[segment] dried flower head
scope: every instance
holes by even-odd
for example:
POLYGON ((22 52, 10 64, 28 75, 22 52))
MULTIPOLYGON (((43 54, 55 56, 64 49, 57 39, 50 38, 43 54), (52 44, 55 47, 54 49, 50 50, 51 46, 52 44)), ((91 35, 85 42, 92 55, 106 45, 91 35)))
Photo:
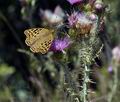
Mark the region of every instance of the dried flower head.
POLYGON ((88 15, 82 12, 83 13, 79 13, 77 16, 77 20, 78 18, 77 23, 85 25, 83 24, 91 24, 92 22, 88 17, 88 15))
POLYGON ((68 22, 70 27, 72 27, 72 28, 77 30, 78 35, 82 36, 81 35, 89 34, 93 26, 97 20, 98 18, 98 16, 93 13, 87 14, 88 13, 78 12, 73 12, 68 18, 68 22))
POLYGON ((77 20, 76 25, 75 25, 78 30, 79 30, 79 34, 82 35, 89 34, 92 27, 93 22, 91 21, 93 20, 90 20, 87 14, 83 13, 79 13, 77 16, 77 20))

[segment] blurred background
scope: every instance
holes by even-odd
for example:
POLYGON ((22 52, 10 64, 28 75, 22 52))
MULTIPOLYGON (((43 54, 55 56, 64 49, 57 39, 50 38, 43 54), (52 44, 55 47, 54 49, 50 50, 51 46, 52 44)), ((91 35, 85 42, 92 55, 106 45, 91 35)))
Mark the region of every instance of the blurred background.
MULTIPOLYGON (((69 3, 65 0, 0 0, 0 102, 62 102, 63 96, 60 96, 59 94, 62 90, 58 86, 60 79, 60 65, 57 64, 57 62, 53 62, 49 54, 47 55, 35 54, 33 55, 29 50, 25 43, 25 39, 24 30, 34 27, 40 27, 44 25, 42 22, 41 11, 48 10, 54 11, 55 7, 59 5, 65 12, 66 13, 71 12, 71 9, 73 9, 69 3), (57 92, 58 94, 54 94, 56 90, 60 92, 57 92)), ((105 31, 108 37, 108 40, 104 41, 108 44, 105 50, 104 52, 103 50, 104 56, 100 59, 96 59, 98 64, 99 64, 99 68, 95 69, 93 75, 90 77, 96 82, 90 85, 92 91, 95 91, 96 93, 90 94, 91 99, 94 99, 90 102, 107 102, 106 97, 107 93, 109 92, 110 88, 109 88, 112 83, 112 80, 114 76, 114 73, 110 72, 109 73, 108 67, 110 66, 111 56, 106 52, 111 52, 112 49, 120 44, 120 10, 119 8, 120 4, 120 0, 104 0, 105 4, 109 4, 110 13, 106 14, 105 31)), ((118 89, 113 98, 112 102, 119 102, 120 98, 120 85, 119 78, 120 80, 120 75, 118 75, 118 89)), ((74 65, 73 63, 69 63, 69 65, 71 69, 70 70, 74 69, 74 65)), ((92 65, 95 67, 97 66, 92 65)))

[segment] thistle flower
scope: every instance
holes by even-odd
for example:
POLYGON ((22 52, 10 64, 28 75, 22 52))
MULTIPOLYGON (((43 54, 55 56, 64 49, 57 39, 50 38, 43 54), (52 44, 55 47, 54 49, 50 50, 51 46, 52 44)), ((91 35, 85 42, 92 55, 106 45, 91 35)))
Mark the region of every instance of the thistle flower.
POLYGON ((71 26, 75 26, 77 24, 89 24, 93 22, 88 18, 91 18, 84 13, 82 12, 73 12, 68 18, 69 25, 71 26))
POLYGON ((108 67, 108 71, 109 73, 113 72, 113 67, 111 66, 108 67))
POLYGON ((49 10, 44 10, 46 11, 40 10, 41 15, 42 13, 41 17, 46 21, 51 24, 57 24, 63 22, 63 19, 65 15, 61 7, 59 5, 57 6, 56 6, 55 10, 53 11, 55 12, 53 12, 49 10))
POLYGON ((99 10, 102 9, 103 5, 102 7, 102 4, 96 3, 95 6, 95 8, 99 10))
POLYGON ((103 8, 103 4, 102 0, 97 0, 94 4, 94 5, 97 11, 98 10, 102 10, 103 8))
POLYGON ((87 15, 88 14, 86 14, 82 12, 78 14, 77 17, 78 21, 77 19, 77 23, 82 24, 91 24, 92 22, 87 15))
POLYGON ((70 27, 77 28, 75 29, 79 31, 77 32, 81 35, 89 34, 91 30, 97 19, 97 15, 92 14, 94 15, 90 14, 88 15, 87 13, 81 12, 73 12, 73 14, 70 14, 72 15, 68 17, 68 22, 70 27))
POLYGON ((68 22, 70 27, 73 27, 76 23, 78 19, 77 18, 78 12, 73 12, 68 18, 68 22))
POLYGON ((52 44, 50 50, 51 51, 55 52, 60 51, 62 51, 70 45, 71 41, 69 37, 65 37, 60 39, 59 38, 55 39, 52 44))
POLYGON ((92 13, 89 15, 89 19, 93 21, 95 21, 99 18, 98 17, 96 14, 92 13))
POLYGON ((85 0, 66 0, 72 5, 78 3, 80 3, 84 1, 85 0))
POLYGON ((116 46, 118 47, 115 47, 112 51, 113 58, 116 62, 120 63, 120 46, 116 46))
POLYGON ((77 19, 78 19, 76 23, 76 27, 78 30, 80 37, 82 35, 89 34, 91 30, 92 26, 94 22, 91 20, 90 20, 88 15, 84 13, 80 13, 77 15, 77 19))

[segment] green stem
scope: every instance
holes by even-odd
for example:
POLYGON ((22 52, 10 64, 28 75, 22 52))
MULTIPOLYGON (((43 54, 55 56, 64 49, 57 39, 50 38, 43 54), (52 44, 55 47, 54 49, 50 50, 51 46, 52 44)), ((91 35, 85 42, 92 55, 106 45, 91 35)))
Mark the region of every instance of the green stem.
POLYGON ((114 79, 113 85, 111 89, 111 91, 109 95, 108 96, 108 102, 112 102, 113 97, 115 94, 117 90, 118 82, 118 64, 115 64, 114 67, 113 72, 114 70, 114 77, 113 81, 114 79))
POLYGON ((84 74, 83 87, 83 102, 88 102, 88 97, 87 99, 88 95, 87 97, 88 88, 89 76, 89 72, 88 74, 89 70, 87 66, 88 65, 85 65, 84 73, 82 74, 84 74))
POLYGON ((65 79, 71 88, 76 92, 78 91, 77 87, 76 86, 74 80, 72 80, 72 77, 67 66, 68 65, 65 65, 64 70, 65 75, 65 79))

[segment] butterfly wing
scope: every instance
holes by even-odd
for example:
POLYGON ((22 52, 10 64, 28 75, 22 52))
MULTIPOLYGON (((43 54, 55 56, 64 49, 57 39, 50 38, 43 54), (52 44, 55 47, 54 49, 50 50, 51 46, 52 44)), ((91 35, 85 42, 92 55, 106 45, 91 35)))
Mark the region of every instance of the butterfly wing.
POLYGON ((26 32, 24 32, 27 38, 26 38, 25 42, 29 47, 30 45, 30 50, 35 53, 39 53, 39 52, 43 54, 45 54, 49 49, 53 40, 53 36, 52 31, 44 28, 34 28, 30 29, 24 31, 26 32))
POLYGON ((25 43, 29 46, 31 46, 36 40, 37 37, 38 39, 42 31, 42 28, 31 28, 33 29, 28 29, 24 31, 24 33, 26 36, 26 38, 25 43))
POLYGON ((30 50, 35 53, 41 52, 39 53, 46 54, 44 53, 48 52, 49 49, 53 40, 53 38, 52 34, 49 34, 49 35, 41 39, 38 39, 31 47, 30 45, 30 50))

